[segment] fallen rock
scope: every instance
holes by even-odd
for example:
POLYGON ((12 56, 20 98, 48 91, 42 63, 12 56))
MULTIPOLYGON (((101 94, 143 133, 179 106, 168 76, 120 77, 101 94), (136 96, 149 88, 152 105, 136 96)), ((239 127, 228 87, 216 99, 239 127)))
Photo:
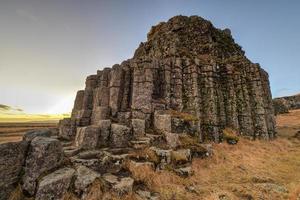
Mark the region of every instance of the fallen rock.
POLYGON ((185 167, 179 168, 178 169, 174 169, 175 172, 179 175, 183 177, 187 177, 192 175, 194 173, 191 167, 189 166, 185 167))
POLYGON ((74 156, 80 152, 80 148, 79 147, 71 146, 67 146, 69 147, 65 147, 63 148, 64 154, 66 157, 70 157, 74 156))
POLYGON ((19 141, 21 142, 13 142, 0 144, 0 195, 0 199, 8 199, 8 196, 10 192, 14 189, 13 184, 14 184, 19 181, 22 168, 25 161, 25 158, 28 145, 28 142, 24 141, 19 141))
POLYGON ((173 151, 171 153, 171 158, 173 163, 176 164, 184 164, 191 161, 191 153, 190 149, 181 149, 173 151))
POLYGON ((84 166, 80 165, 76 167, 76 179, 74 184, 75 188, 75 193, 76 191, 79 195, 82 192, 86 192, 86 189, 87 191, 89 185, 93 183, 96 179, 101 177, 102 176, 98 173, 84 166))
POLYGON ((71 180, 75 172, 75 170, 71 168, 62 168, 44 177, 43 177, 38 186, 37 194, 35 199, 38 200, 61 200, 68 189, 70 185, 71 180))
POLYGON ((56 139, 49 138, 43 137, 35 137, 31 142, 29 152, 26 161, 25 169, 25 173, 23 177, 23 184, 22 186, 24 190, 28 192, 28 194, 33 195, 35 191, 37 179, 44 173, 53 169, 57 167, 62 163, 63 159, 63 151, 61 143, 56 139))
POLYGON ((121 178, 120 181, 119 181, 112 187, 113 191, 119 195, 120 196, 125 195, 123 194, 128 194, 128 193, 132 192, 133 184, 134 183, 134 179, 133 179, 129 177, 123 177, 125 178, 121 178))
POLYGON ((191 151, 192 157, 197 157, 201 158, 208 157, 213 155, 213 148, 211 144, 195 144, 197 145, 193 145, 189 146, 189 147, 191 151))
POLYGON ((155 165, 154 167, 154 163, 150 162, 137 162, 133 160, 130 160, 130 165, 135 168, 144 167, 145 167, 149 168, 154 169, 155 165))
POLYGON ((59 132, 58 130, 59 134, 58 132, 59 137, 65 139, 69 140, 74 138, 75 132, 72 127, 72 122, 71 118, 66 118, 61 120, 60 119, 58 126, 59 132))
POLYGON ((28 142, 32 141, 34 138, 39 136, 42 137, 50 137, 51 135, 51 131, 48 129, 44 129, 42 130, 35 130, 27 132, 24 134, 23 139, 24 140, 28 142))
POLYGON ((119 196, 121 196, 128 193, 132 192, 133 185, 134 181, 135 180, 130 177, 119 177, 115 175, 109 173, 105 174, 102 177, 104 181, 112 190, 115 193, 119 196))
MULTIPOLYGON (((154 152, 157 157, 158 155, 158 161, 155 161, 157 165, 157 169, 164 169, 166 165, 170 164, 171 162, 171 151, 173 151, 169 149, 169 150, 160 149, 156 147, 151 147, 148 149, 154 152)), ((157 158, 154 159, 157 160, 157 158)))
POLYGON ((102 177, 106 183, 108 183, 110 185, 116 184, 118 181, 118 177, 112 174, 108 173, 106 175, 105 173, 102 177))
POLYGON ((160 198, 158 193, 156 193, 144 190, 138 190, 136 191, 137 197, 137 199, 140 200, 159 200, 160 198))

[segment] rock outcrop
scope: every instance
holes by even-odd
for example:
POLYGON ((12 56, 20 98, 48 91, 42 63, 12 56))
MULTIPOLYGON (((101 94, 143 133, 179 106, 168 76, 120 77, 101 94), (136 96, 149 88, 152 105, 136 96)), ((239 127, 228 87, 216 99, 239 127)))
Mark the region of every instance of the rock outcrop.
MULTIPOLYGON (((75 138, 76 130, 82 127, 98 125, 103 120, 110 120, 114 123, 124 124, 135 129, 145 126, 146 130, 155 128, 155 112, 159 111, 163 116, 165 111, 174 111, 190 115, 190 122, 194 122, 194 127, 201 140, 211 139, 218 142, 222 136, 222 129, 229 127, 239 131, 240 135, 246 135, 254 138, 273 139, 275 134, 274 111, 267 72, 262 69, 258 64, 254 64, 245 57, 244 52, 234 41, 228 29, 224 30, 217 29, 208 21, 196 16, 187 17, 183 16, 176 16, 153 27, 148 34, 147 41, 141 44, 135 52, 133 58, 111 67, 100 70, 94 75, 87 77, 85 90, 78 91, 70 119, 65 119, 60 122, 60 135, 75 138)), ((161 117, 162 120, 170 120, 166 118, 161 117)), ((117 127, 113 123, 111 127, 117 127)))
POLYGON ((8 196, 10 192, 14 189, 14 184, 15 184, 19 181, 21 172, 22 169, 24 164, 27 151, 28 143, 29 142, 23 141, 19 142, 15 142, 3 144, 0 145, 0 196, 0 200, 4 199, 8 199, 8 196))
POLYGON ((70 118, 61 120, 59 124, 59 136, 46 130, 26 133, 23 142, 9 146, 0 146, 10 156, 4 155, 1 161, 9 163, 16 162, 16 167, 11 170, 4 169, 6 165, 1 165, 0 177, 5 177, 4 184, 0 185, 0 194, 8 195, 15 185, 19 184, 23 197, 39 199, 109 199, 113 196, 133 195, 138 199, 160 199, 160 194, 152 190, 139 176, 146 176, 160 170, 169 170, 180 176, 186 177, 195 174, 191 165, 193 158, 204 158, 213 155, 212 142, 226 141, 231 144, 236 144, 240 135, 257 139, 271 139, 275 137, 274 114, 267 73, 257 64, 253 64, 245 57, 241 47, 234 43, 229 30, 221 30, 214 28, 210 22, 195 16, 190 17, 178 16, 151 28, 147 42, 141 43, 133 58, 111 68, 105 68, 87 78, 85 90, 78 91, 70 118), (9 192, 3 192, 2 188, 10 188, 9 192))
POLYGON ((288 113, 290 111, 288 110, 300 109, 300 94, 297 94, 297 95, 282 97, 277 98, 273 99, 273 104, 276 116, 278 114, 288 113))

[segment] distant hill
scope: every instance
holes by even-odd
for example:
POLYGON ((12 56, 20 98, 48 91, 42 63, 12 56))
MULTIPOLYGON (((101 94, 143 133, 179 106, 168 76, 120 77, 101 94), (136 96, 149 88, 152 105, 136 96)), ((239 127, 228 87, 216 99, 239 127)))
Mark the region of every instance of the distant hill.
POLYGON ((289 110, 300 109, 300 93, 295 95, 289 96, 281 97, 273 99, 273 103, 275 112, 275 114, 279 114, 288 113, 289 110))

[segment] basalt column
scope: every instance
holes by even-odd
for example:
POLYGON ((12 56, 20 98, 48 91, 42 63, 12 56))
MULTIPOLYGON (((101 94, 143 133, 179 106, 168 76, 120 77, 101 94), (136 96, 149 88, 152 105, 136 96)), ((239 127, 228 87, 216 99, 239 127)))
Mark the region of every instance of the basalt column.
MULTIPOLYGON (((214 27, 211 22, 196 16, 187 17, 183 16, 176 16, 151 28, 147 36, 147 41, 140 44, 132 58, 110 68, 105 68, 87 78, 85 89, 78 91, 70 119, 65 119, 60 122, 60 135, 69 138, 74 137, 78 128, 90 126, 99 126, 104 123, 120 124, 127 127, 129 131, 145 126, 146 130, 154 130, 155 113, 159 112, 159 119, 172 120, 172 113, 178 116, 184 114, 197 125, 196 134, 194 129, 190 131, 199 136, 199 141, 207 140, 220 141, 224 128, 228 127, 236 130, 241 135, 266 140, 274 138, 276 133, 273 107, 268 75, 258 64, 254 64, 248 59, 240 46, 234 42, 229 29, 221 30, 214 27)), ((181 131, 168 128, 172 133, 181 131)), ((119 126, 113 125, 114 129, 119 126)))

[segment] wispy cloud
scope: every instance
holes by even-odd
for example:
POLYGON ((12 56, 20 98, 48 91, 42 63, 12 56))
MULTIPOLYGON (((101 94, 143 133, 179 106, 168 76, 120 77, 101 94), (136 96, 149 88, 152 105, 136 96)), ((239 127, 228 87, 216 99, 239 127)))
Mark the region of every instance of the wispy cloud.
POLYGON ((0 104, 0 112, 11 113, 22 113, 24 112, 23 109, 18 108, 3 104, 0 104))
POLYGON ((56 121, 63 118, 68 117, 71 115, 69 113, 61 114, 32 114, 24 112, 24 110, 20 108, 7 105, 3 104, 0 104, 0 122, 16 122, 35 121, 46 121, 50 120, 52 121, 56 121))

